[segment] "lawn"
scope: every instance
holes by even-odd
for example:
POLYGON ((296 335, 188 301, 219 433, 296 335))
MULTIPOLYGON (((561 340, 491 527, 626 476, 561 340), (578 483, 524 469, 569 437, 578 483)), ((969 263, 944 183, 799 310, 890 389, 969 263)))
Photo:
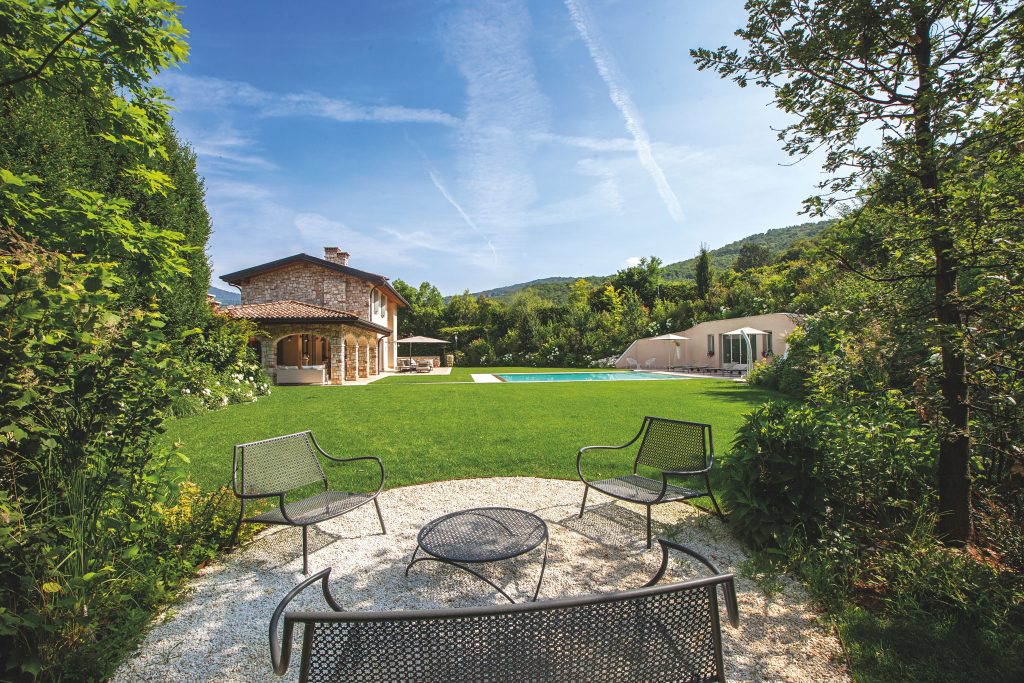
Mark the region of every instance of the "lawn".
MULTIPOLYGON (((465 383, 472 371, 490 372, 498 369, 457 368, 452 376, 398 376, 363 386, 321 387, 275 387, 272 394, 255 403, 236 405, 214 412, 171 421, 163 438, 169 443, 177 442, 190 460, 191 477, 206 489, 229 483, 233 444, 311 429, 324 450, 338 456, 377 455, 386 463, 388 487, 459 478, 498 476, 528 476, 575 479, 575 454, 582 445, 624 443, 634 436, 644 414, 711 423, 717 454, 726 453, 745 413, 771 396, 768 392, 731 381, 704 379, 670 381, 492 384, 465 383)), ((621 453, 602 453, 589 460, 595 474, 610 473, 628 465, 621 453)), ((343 474, 352 468, 327 465, 328 475, 336 487, 355 483, 343 474)))

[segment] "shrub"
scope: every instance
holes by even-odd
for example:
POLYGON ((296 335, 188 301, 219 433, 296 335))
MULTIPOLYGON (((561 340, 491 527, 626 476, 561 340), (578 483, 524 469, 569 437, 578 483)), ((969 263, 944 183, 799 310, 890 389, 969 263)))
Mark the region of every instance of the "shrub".
POLYGON ((223 315, 212 315, 206 329, 192 331, 179 340, 178 351, 185 364, 180 397, 174 399, 172 409, 174 416, 183 417, 208 409, 215 409, 231 404, 256 401, 259 396, 271 393, 269 379, 248 343, 256 328, 250 321, 230 319, 223 315))
POLYGON ((203 409, 202 401, 181 393, 181 362, 164 338, 162 317, 153 310, 119 310, 120 298, 111 290, 112 275, 105 266, 76 263, 67 257, 31 249, 0 254, 0 315, 6 324, 0 343, 0 580, 4 597, 0 612, 0 678, 18 681, 39 678, 100 680, 120 651, 119 641, 133 641, 157 604, 222 545, 237 513, 236 502, 223 491, 203 496, 191 485, 173 486, 183 460, 172 450, 155 446, 167 412, 203 409))
POLYGON ((819 447, 813 413, 807 408, 790 406, 780 402, 767 402, 753 411, 739 430, 731 455, 723 461, 721 470, 724 481, 722 495, 725 505, 731 509, 732 525, 738 535, 756 548, 775 551, 792 544, 794 533, 803 538, 818 537, 824 517, 827 500, 826 482, 820 471, 823 455, 819 447))
POLYGON ((814 543, 827 533, 836 534, 852 528, 861 540, 869 538, 878 530, 902 523, 910 512, 931 502, 930 468, 936 443, 930 431, 920 424, 913 406, 896 390, 874 394, 851 391, 842 396, 817 392, 802 406, 770 401, 751 413, 738 433, 732 454, 721 467, 725 483, 722 495, 738 520, 737 532, 757 548, 781 549, 795 542, 814 543))

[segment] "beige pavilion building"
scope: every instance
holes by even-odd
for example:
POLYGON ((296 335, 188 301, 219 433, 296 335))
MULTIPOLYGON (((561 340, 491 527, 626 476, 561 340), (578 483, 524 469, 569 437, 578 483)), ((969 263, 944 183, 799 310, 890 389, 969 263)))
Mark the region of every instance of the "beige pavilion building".
POLYGON ((751 364, 751 356, 755 361, 768 355, 785 356, 788 350, 787 337, 800 324, 803 315, 781 312, 702 322, 684 331, 672 333, 685 339, 644 338, 635 340, 621 355, 615 363, 616 367, 663 370, 673 368, 697 367, 710 368, 736 367, 745 368, 751 364), (757 331, 758 333, 732 334, 741 329, 757 331))

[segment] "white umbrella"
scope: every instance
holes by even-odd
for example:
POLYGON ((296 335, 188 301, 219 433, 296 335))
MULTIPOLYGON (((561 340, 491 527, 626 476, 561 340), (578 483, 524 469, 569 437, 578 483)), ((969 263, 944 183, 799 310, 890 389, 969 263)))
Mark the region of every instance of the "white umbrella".
POLYGON ((726 333, 722 336, 734 335, 738 335, 742 337, 746 343, 748 352, 748 362, 753 363, 753 353, 749 337, 753 335, 767 335, 767 332, 758 330, 750 327, 744 327, 726 333))
POLYGON ((687 337, 670 333, 648 338, 648 340, 655 341, 671 341, 675 342, 675 352, 676 360, 680 360, 680 348, 678 342, 684 340, 689 340, 689 338, 687 337))
POLYGON ((750 327, 743 327, 723 334, 730 335, 739 335, 743 336, 752 335, 767 335, 767 332, 758 330, 750 327))

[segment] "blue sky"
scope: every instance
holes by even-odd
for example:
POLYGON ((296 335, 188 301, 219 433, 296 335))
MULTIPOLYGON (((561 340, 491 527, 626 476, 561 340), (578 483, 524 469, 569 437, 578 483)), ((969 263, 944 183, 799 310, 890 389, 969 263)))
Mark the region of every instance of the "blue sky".
POLYGON ((220 274, 299 252, 322 256, 322 246, 338 246, 351 253, 350 265, 416 284, 427 279, 447 294, 484 289, 546 276, 607 274, 652 253, 667 263, 694 256, 702 241, 714 248, 752 233, 805 221, 798 213, 821 171, 811 160, 790 166, 771 128, 786 123, 763 90, 741 88, 695 69, 687 49, 738 43, 731 33, 743 23, 742 0, 564 0, 386 1, 372 2, 192 2, 182 10, 192 52, 188 63, 157 78, 175 100, 174 124, 198 154, 214 230, 208 249, 218 287, 220 274))

